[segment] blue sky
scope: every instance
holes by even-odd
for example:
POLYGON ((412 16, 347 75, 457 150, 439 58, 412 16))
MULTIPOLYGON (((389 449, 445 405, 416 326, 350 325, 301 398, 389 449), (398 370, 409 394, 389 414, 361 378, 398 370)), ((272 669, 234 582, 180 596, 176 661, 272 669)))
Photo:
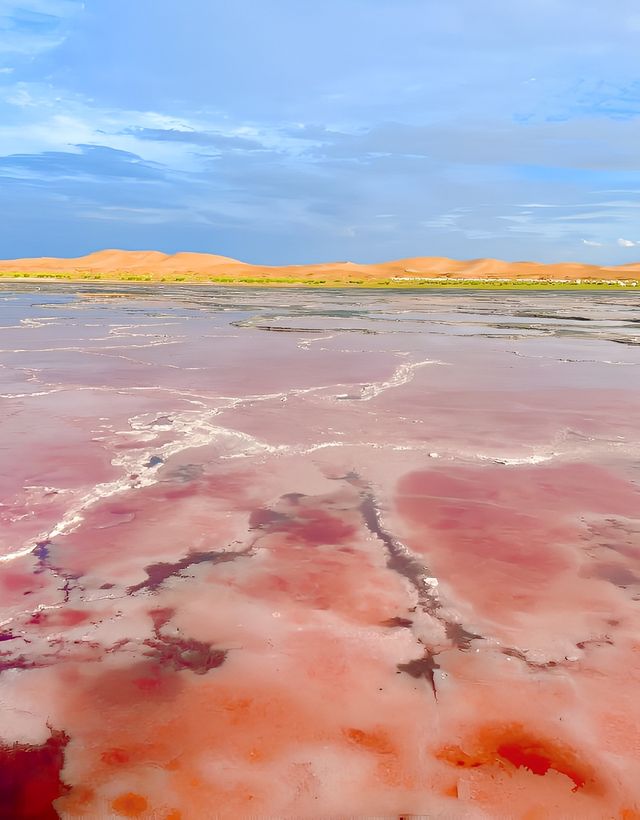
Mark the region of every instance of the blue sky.
POLYGON ((207 251, 270 264, 335 260, 374 261, 420 255, 628 264, 640 259, 640 4, 635 0, 325 0, 321 3, 287 0, 0 0, 0 256, 79 255, 104 247, 207 251))

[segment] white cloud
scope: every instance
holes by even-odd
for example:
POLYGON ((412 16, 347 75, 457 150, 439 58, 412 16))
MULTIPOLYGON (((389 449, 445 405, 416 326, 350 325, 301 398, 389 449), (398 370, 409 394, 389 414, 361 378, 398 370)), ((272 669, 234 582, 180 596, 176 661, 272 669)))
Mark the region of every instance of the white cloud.
POLYGON ((201 167, 203 151, 185 142, 144 139, 136 136, 135 129, 151 129, 185 131, 212 131, 224 136, 237 136, 239 129, 215 120, 179 118, 156 112, 115 109, 98 106, 81 96, 67 95, 48 85, 32 83, 16 83, 0 91, 0 156, 19 154, 35 155, 45 152, 78 152, 78 145, 101 146, 136 154, 146 161, 159 163, 178 171, 194 171, 201 167))
POLYGON ((604 243, 592 240, 582 239, 582 243, 585 245, 593 247, 602 247, 604 243))
POLYGON ((16 154, 37 154, 45 152, 77 152, 79 145, 102 146, 135 154, 145 161, 159 163, 177 171, 192 172, 200 170, 213 157, 219 156, 224 151, 213 144, 206 146, 192 144, 186 140, 155 139, 144 134, 145 129, 199 134, 204 133, 212 137, 250 139, 266 150, 293 157, 302 153, 306 146, 304 140, 285 135, 282 128, 233 122, 223 115, 200 110, 197 115, 177 117, 160 112, 118 109, 101 106, 80 95, 69 94, 48 84, 17 82, 0 88, 0 157, 16 154))
POLYGON ((627 239, 622 238, 618 238, 618 245, 622 247, 627 248, 635 247, 638 243, 635 242, 627 239))

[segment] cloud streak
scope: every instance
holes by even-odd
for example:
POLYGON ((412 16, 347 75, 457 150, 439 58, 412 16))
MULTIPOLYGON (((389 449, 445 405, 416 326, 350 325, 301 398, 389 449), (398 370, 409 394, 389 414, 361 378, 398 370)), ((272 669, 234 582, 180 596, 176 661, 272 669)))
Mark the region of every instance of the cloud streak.
POLYGON ((62 44, 67 36, 69 26, 75 17, 84 10, 83 0, 0 0, 0 59, 6 69, 12 70, 11 66, 5 65, 12 59, 33 58, 62 44))

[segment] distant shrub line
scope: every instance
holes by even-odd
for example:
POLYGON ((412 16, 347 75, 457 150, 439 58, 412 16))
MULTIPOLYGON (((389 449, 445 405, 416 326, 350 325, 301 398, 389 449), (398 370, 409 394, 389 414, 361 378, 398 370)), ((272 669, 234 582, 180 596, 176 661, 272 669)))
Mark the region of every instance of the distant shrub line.
POLYGON ((554 289, 581 289, 585 290, 604 289, 637 288, 640 283, 636 280, 557 280, 481 279, 407 278, 391 278, 376 280, 355 279, 337 280, 308 278, 298 279, 283 277, 244 277, 220 276, 198 277, 191 270, 182 275, 171 274, 156 278, 148 274, 134 274, 123 271, 96 273, 77 271, 71 273, 0 271, 0 278, 84 281, 111 281, 157 283, 176 283, 187 282, 193 284, 248 285, 264 286, 279 285, 340 288, 347 287, 409 289, 470 289, 474 290, 513 289, 531 289, 535 290, 554 289))

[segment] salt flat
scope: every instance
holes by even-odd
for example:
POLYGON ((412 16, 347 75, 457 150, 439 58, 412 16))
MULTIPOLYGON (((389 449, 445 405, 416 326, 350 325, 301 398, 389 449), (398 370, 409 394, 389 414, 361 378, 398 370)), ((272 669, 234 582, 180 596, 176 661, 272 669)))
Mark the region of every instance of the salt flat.
POLYGON ((633 817, 640 808, 637 762, 640 739, 640 490, 640 301, 633 293, 325 291, 169 286, 31 285, 0 285, 0 392, 2 399, 0 499, 0 667, 2 796, 14 816, 289 817, 369 815, 633 817))

